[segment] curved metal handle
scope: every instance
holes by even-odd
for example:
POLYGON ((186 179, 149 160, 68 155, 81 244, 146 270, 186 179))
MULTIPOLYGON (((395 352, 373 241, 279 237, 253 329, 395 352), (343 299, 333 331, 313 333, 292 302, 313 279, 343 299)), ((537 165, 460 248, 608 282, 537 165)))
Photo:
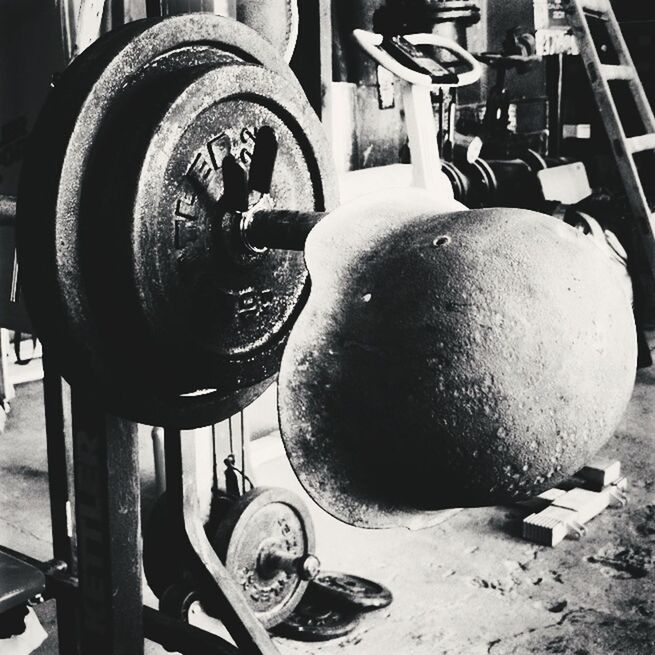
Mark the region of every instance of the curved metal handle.
MULTIPOLYGON (((412 84, 423 86, 432 86, 432 80, 429 75, 423 74, 409 69, 395 59, 381 47, 383 35, 356 28, 352 33, 358 43, 371 57, 398 77, 412 84)), ((448 50, 470 66, 470 70, 458 75, 459 80, 455 83, 444 83, 437 86, 448 87, 462 86, 474 83, 479 79, 482 73, 482 66, 474 57, 453 40, 434 34, 421 33, 417 34, 404 35, 405 39, 413 45, 430 45, 448 50)))
POLYGON ((575 221, 571 221, 571 225, 579 229, 583 229, 602 247, 608 250, 612 256, 625 266, 627 265, 628 255, 620 242, 613 232, 603 229, 595 219, 586 213, 579 211, 575 211, 574 215, 575 221))
POLYGON ((402 65, 381 47, 383 39, 383 35, 360 29, 355 29, 352 34, 360 47, 372 58, 385 68, 401 79, 406 81, 413 85, 426 86, 432 86, 432 81, 430 76, 410 69, 402 65))
POLYGON ((405 39, 414 45, 430 45, 444 49, 455 55, 470 66, 470 70, 462 73, 458 73, 459 80, 457 84, 450 85, 446 84, 440 86, 464 86, 472 84, 479 80, 482 74, 482 67, 479 61, 470 53, 453 40, 436 34, 424 33, 405 35, 405 39))

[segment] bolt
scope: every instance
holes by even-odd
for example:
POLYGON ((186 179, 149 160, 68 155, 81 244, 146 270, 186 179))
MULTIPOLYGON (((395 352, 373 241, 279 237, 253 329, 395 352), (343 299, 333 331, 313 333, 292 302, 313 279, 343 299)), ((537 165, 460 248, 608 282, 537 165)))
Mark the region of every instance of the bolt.
POLYGON ((307 554, 299 556, 295 556, 283 549, 278 544, 264 543, 258 553, 257 562, 257 568, 260 574, 265 577, 272 577, 282 570, 292 574, 297 574, 302 580, 309 581, 314 579, 318 574, 320 570, 320 561, 314 554, 307 554))

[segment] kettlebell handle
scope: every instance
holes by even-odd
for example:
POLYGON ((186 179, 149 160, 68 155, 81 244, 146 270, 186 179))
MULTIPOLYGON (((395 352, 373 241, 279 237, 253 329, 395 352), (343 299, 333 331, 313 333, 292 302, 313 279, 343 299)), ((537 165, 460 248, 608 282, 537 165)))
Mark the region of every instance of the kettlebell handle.
POLYGON ((610 256, 617 260, 625 267, 627 267, 628 255, 621 243, 614 233, 609 230, 604 230, 596 219, 585 213, 580 211, 574 211, 572 216, 566 221, 575 228, 591 236, 599 246, 606 250, 610 256))

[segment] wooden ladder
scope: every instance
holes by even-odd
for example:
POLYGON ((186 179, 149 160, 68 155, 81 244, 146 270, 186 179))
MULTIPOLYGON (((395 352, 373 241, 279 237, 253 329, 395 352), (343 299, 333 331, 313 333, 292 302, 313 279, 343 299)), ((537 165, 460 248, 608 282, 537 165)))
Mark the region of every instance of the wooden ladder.
MULTIPOLYGON (((655 162, 655 118, 620 29, 609 0, 565 0, 567 17, 576 39, 599 111, 607 133, 633 218, 632 224, 639 242, 643 245, 643 251, 652 283, 655 289, 655 217, 651 204, 655 199, 649 199, 643 184, 644 166, 635 155, 651 150, 655 162), (609 83, 617 83, 616 86, 625 85, 635 105, 635 114, 641 124, 633 136, 634 125, 626 126, 621 114, 609 83)), ((652 183, 655 191, 655 174, 652 183)))

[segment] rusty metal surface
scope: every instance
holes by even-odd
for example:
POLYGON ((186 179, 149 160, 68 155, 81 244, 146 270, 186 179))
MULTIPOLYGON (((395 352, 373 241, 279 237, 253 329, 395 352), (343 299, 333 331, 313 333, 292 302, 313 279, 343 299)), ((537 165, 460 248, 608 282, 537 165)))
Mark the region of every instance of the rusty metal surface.
MULTIPOLYGON (((310 580, 317 575, 320 564, 314 554, 316 544, 312 519, 302 499, 290 491, 275 487, 258 487, 236 499, 222 497, 214 499, 211 517, 203 528, 213 549, 238 587, 252 612, 265 627, 277 625, 289 616, 300 600, 310 580)), ((171 590, 174 608, 180 603, 179 592, 195 595, 207 613, 221 620, 224 609, 214 590, 209 596, 200 592, 203 587, 192 564, 193 552, 183 540, 175 513, 174 503, 165 493, 158 500, 148 520, 144 534, 144 570, 149 586, 160 600, 160 608, 171 606, 171 590)))
POLYGON ((245 167, 249 165, 258 131, 264 126, 273 130, 279 142, 268 203, 275 207, 310 211, 324 207, 322 162, 313 155, 322 135, 303 114, 303 104, 286 91, 283 78, 263 68, 239 64, 208 71, 181 93, 161 121, 150 142, 141 166, 133 208, 131 274, 140 293, 149 332, 168 342, 181 344, 179 361, 189 360, 185 372, 190 385, 248 386, 276 373, 283 342, 306 292, 306 272, 302 254, 278 249, 254 254, 243 254, 233 242, 230 227, 231 213, 220 203, 205 202, 188 179, 191 167, 211 185, 219 197, 230 191, 220 165, 229 154, 245 167), (188 346, 198 343, 197 356, 188 346))
POLYGON ((313 290, 288 342, 279 377, 279 413, 287 454, 303 486, 324 509, 342 520, 363 527, 429 524, 432 509, 495 504, 532 496, 578 470, 612 434, 629 400, 635 376, 636 343, 630 291, 624 267, 604 244, 552 218, 526 210, 492 209, 440 214, 438 201, 414 191, 401 198, 388 195, 339 209, 320 222, 307 239, 306 255, 313 290))
POLYGON ((353 632, 361 624, 361 613, 351 607, 347 607, 334 601, 310 587, 295 610, 285 621, 275 628, 276 634, 295 640, 303 642, 322 642, 343 637, 353 632))
MULTIPOLYGON (((39 334, 68 378, 95 384, 115 411, 141 422, 190 427, 212 423, 239 410, 262 392, 275 372, 292 306, 303 295, 302 264, 295 255, 269 256, 267 273, 244 272, 207 256, 201 261, 212 281, 192 302, 186 294, 180 239, 184 239, 185 202, 195 202, 184 180, 184 169, 213 138, 229 132, 233 145, 240 141, 243 130, 268 121, 276 124, 284 151, 279 155, 281 174, 273 190, 283 201, 321 210, 334 204, 335 195, 327 149, 316 117, 309 110, 297 82, 277 53, 251 30, 228 19, 205 15, 187 15, 159 20, 137 21, 104 37, 82 54, 58 81, 35 130, 25 167, 18 208, 19 251, 26 297, 39 334), (279 331, 273 338, 253 320, 249 329, 237 324, 234 305, 217 308, 221 299, 209 298, 223 319, 205 324, 202 304, 218 285, 236 302, 250 285, 257 301, 257 284, 270 291, 278 266, 292 268, 288 294, 274 306, 270 323, 279 331), (184 127, 186 101, 204 127, 196 132, 190 122, 184 127), (240 330, 247 334, 246 346, 235 336, 240 330), (159 166, 149 171, 143 162, 159 166), (231 274, 238 282, 224 282, 231 274), (174 308, 169 299, 182 303, 174 308)), ((201 243, 208 245, 212 237, 203 231, 201 243)), ((212 230, 205 220, 199 230, 212 230)))
MULTIPOLYGON (((141 566, 139 459, 138 455, 137 426, 131 422, 106 414, 102 405, 83 388, 75 387, 71 391, 72 434, 75 493, 75 529, 78 587, 75 604, 80 619, 73 643, 80 653, 95 652, 101 655, 143 655, 142 583, 141 566)), ((57 411, 52 403, 50 410, 57 411)))
POLYGON ((302 598, 308 583, 295 567, 273 566, 270 571, 262 566, 265 554, 275 552, 279 558, 283 555, 299 562, 307 556, 313 554, 316 546, 312 519, 302 500, 295 494, 285 489, 269 487, 254 489, 236 501, 219 523, 215 532, 209 539, 228 571, 240 586, 248 603, 259 620, 268 628, 282 622, 291 614, 302 598))
POLYGON ((237 19, 255 30, 275 47, 284 57, 286 61, 290 60, 295 48, 298 36, 299 20, 299 13, 298 0, 269 0, 265 3, 258 0, 236 0, 236 11, 237 19))
POLYGON ((377 582, 358 576, 337 571, 322 571, 312 583, 316 590, 330 597, 336 602, 359 611, 371 611, 388 607, 393 601, 393 596, 390 590, 377 582))

